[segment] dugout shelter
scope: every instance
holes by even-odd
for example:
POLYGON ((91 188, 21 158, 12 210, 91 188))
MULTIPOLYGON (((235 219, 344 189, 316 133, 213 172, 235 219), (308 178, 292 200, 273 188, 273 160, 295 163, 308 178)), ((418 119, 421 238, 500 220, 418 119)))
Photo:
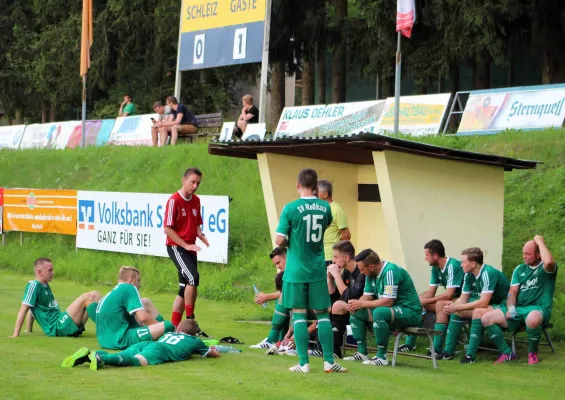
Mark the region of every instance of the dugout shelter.
POLYGON ((484 250, 486 263, 501 269, 503 245, 504 190, 504 174, 515 169, 535 169, 537 162, 451 149, 381 135, 365 133, 351 136, 312 138, 283 138, 275 140, 213 142, 209 144, 209 153, 213 155, 257 159, 272 241, 283 205, 299 197, 296 187, 297 173, 303 168, 315 168, 320 179, 327 179, 334 184, 333 197, 347 212, 352 241, 358 250, 371 247, 383 258, 406 268, 414 280, 418 291, 427 289, 429 281, 429 268, 424 260, 423 244, 432 239, 440 239, 445 244, 447 256, 459 257, 462 249, 477 246, 484 250))

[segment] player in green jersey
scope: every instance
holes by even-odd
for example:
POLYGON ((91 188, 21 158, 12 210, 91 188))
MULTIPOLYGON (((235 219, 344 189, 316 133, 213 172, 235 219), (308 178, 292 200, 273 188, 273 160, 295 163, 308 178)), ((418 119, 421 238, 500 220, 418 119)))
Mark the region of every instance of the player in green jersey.
POLYGON ((380 259, 379 255, 371 249, 365 249, 354 258, 362 274, 366 276, 364 293, 359 300, 349 300, 347 308, 351 314, 350 321, 353 335, 358 344, 358 352, 345 360, 363 361, 363 364, 378 366, 383 365, 388 365, 387 354, 387 348, 391 330, 406 327, 419 327, 422 321, 421 314, 422 307, 417 292, 410 276, 406 270, 392 263, 380 259), (371 359, 367 357, 366 326, 372 321, 378 349, 376 356, 371 359))
POLYGON ((299 172, 297 187, 301 198, 285 205, 282 211, 276 233, 276 246, 287 247, 287 260, 283 282, 283 307, 293 310, 294 337, 299 358, 299 364, 289 369, 294 372, 308 373, 310 369, 308 351, 307 309, 314 310, 318 323, 318 337, 322 347, 325 372, 348 372, 333 360, 333 336, 331 323, 328 310, 331 304, 327 285, 323 238, 325 230, 332 221, 330 205, 326 202, 317 198, 315 194, 317 187, 317 173, 312 169, 304 169, 299 172))
POLYGON ((483 336, 484 331, 481 321, 482 316, 495 305, 499 304, 507 298, 509 286, 509 282, 502 272, 489 265, 483 263, 483 251, 478 248, 470 248, 463 251, 461 263, 465 274, 461 296, 455 302, 446 302, 441 314, 450 315, 450 320, 447 331, 446 343, 440 358, 450 360, 454 358, 454 353, 463 325, 463 319, 471 320, 470 335, 466 356, 462 359, 460 363, 474 363, 477 351, 483 336))
POLYGON ((29 282, 25 289, 21 307, 18 313, 12 338, 19 337, 26 315, 30 309, 32 315, 28 315, 27 331, 32 332, 34 318, 47 336, 80 336, 90 315, 94 317, 97 303, 100 299, 100 294, 96 291, 85 293, 80 296, 62 313, 49 285, 53 278, 54 272, 52 261, 47 258, 38 258, 34 264, 35 280, 29 282))
POLYGON ((516 267, 513 272, 509 294, 506 304, 501 304, 494 310, 488 312, 481 318, 488 334, 502 354, 495 363, 503 363, 517 358, 504 339, 501 328, 507 328, 512 332, 525 323, 529 342, 528 351, 528 364, 538 364, 538 348, 541 331, 543 326, 548 324, 551 316, 554 293, 558 267, 542 236, 535 236, 533 240, 526 243, 523 247, 523 257, 524 263, 516 267))
POLYGON ((188 360, 192 355, 197 354, 203 357, 220 358, 219 353, 212 347, 208 347, 202 340, 195 336, 200 330, 195 320, 183 320, 174 333, 166 333, 155 342, 139 342, 118 353, 112 354, 102 350, 91 351, 85 346, 63 361, 62 367, 69 368, 90 362, 90 370, 98 370, 107 365, 123 367, 156 365, 164 363, 188 360))
POLYGON ((167 332, 172 332, 176 329, 173 324, 163 319, 149 299, 141 299, 138 290, 140 286, 140 273, 137 268, 124 266, 119 271, 118 284, 105 296, 101 299, 96 310, 96 333, 99 344, 104 348, 121 350, 139 342, 155 340, 167 332))
MULTIPOLYGON (((445 333, 447 329, 448 319, 447 315, 441 312, 444 306, 446 301, 450 301, 460 296, 463 282, 464 274, 460 261, 452 257, 446 257, 444 245, 441 241, 434 239, 424 245, 425 259, 431 268, 431 277, 428 290, 420 295, 420 301, 426 312, 436 314, 436 319, 434 329, 445 333), (439 295, 436 295, 438 287, 441 285, 446 290, 439 295)), ((404 352, 413 350, 415 348, 416 336, 408 336, 405 345, 399 346, 399 351, 404 352)), ((444 335, 434 335, 434 347, 436 354, 442 352, 444 335)), ((432 355, 430 350, 427 355, 432 355)))

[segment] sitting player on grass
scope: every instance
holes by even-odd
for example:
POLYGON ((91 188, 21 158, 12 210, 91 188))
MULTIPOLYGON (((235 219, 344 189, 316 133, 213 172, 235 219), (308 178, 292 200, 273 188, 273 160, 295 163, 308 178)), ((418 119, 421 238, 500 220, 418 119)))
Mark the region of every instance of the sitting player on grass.
POLYGON ((107 365, 122 367, 156 365, 170 362, 185 361, 195 354, 205 357, 217 358, 221 355, 212 347, 208 347, 202 340, 194 336, 201 331, 194 319, 181 321, 175 333, 167 333, 154 342, 139 342, 118 353, 112 354, 102 350, 92 351, 84 347, 65 359, 61 366, 65 368, 69 368, 89 362, 91 370, 98 370, 107 365))
POLYGON ((461 359, 461 364, 474 363, 484 330, 481 321, 482 316, 489 310, 493 309, 492 305, 501 304, 508 296, 509 282, 502 272, 489 265, 483 263, 483 252, 478 248, 470 248, 463 251, 461 263, 465 274, 461 296, 454 302, 447 302, 441 312, 443 319, 443 314, 451 316, 447 332, 446 343, 443 351, 437 358, 453 360, 455 350, 463 325, 463 320, 471 320, 469 343, 465 357, 461 359))
POLYGON ((349 322, 350 315, 347 310, 347 301, 354 299, 358 299, 362 296, 365 285, 365 277, 360 271, 355 260, 355 249, 352 243, 346 239, 333 245, 333 264, 329 265, 327 269, 328 273, 328 288, 332 301, 331 316, 334 340, 334 353, 338 358, 342 357, 341 349, 346 328, 349 322))
MULTIPOLYGON (((419 296, 422 305, 426 312, 436 314, 436 319, 434 329, 441 331, 445 334, 447 329, 448 319, 447 315, 441 312, 444 306, 446 301, 452 301, 460 296, 464 275, 461 262, 452 257, 445 257, 445 248, 441 241, 435 239, 425 244, 424 248, 425 254, 425 259, 431 268, 431 276, 428 290, 419 296), (446 290, 439 295, 436 295, 439 284, 446 290)), ((409 335, 406 340, 406 344, 399 346, 398 350, 401 352, 407 352, 415 349, 416 340, 416 336, 409 335)), ((434 348, 437 355, 442 351, 443 345, 444 335, 434 335, 434 348)), ((431 351, 428 351, 428 356, 431 356, 431 351)))
POLYGON ((138 290, 140 286, 140 271, 135 267, 122 266, 119 272, 118 284, 105 296, 101 299, 96 310, 96 333, 98 341, 102 348, 122 350, 136 343, 155 340, 159 338, 166 332, 172 332, 176 329, 172 323, 163 319, 149 299, 141 299, 138 290))
POLYGON ((362 274, 366 276, 364 293, 359 300, 349 300, 347 310, 351 313, 350 322, 353 335, 358 345, 358 352, 353 355, 343 359, 351 361, 362 361, 365 365, 384 366, 388 365, 387 350, 391 330, 408 327, 418 327, 422 324, 421 311, 422 307, 411 277, 406 270, 392 263, 380 259, 377 253, 370 249, 365 249, 354 258, 362 274), (371 359, 368 358, 366 338, 367 324, 372 322, 378 349, 376 356, 371 359))
POLYGON ((100 298, 99 292, 95 291, 82 294, 62 313, 49 285, 53 278, 54 274, 52 261, 47 258, 38 258, 34 264, 35 280, 29 282, 25 289, 21 307, 18 313, 12 338, 18 338, 27 313, 30 309, 32 314, 28 316, 28 332, 32 331, 33 322, 34 318, 47 336, 55 336, 64 337, 81 335, 89 316, 94 320, 96 306, 100 298))
POLYGON ((515 360, 516 356, 506 342, 501 328, 507 328, 511 333, 525 324, 528 337, 528 364, 539 364, 538 353, 539 341, 542 327, 548 324, 551 316, 552 306, 558 267, 542 236, 535 236, 533 240, 526 243, 523 247, 523 257, 524 263, 516 267, 513 272, 507 303, 501 305, 495 309, 484 314, 482 318, 482 322, 487 331, 488 336, 493 340, 496 346, 502 353, 495 363, 503 363, 507 361, 515 360))
POLYGON ((267 301, 272 300, 276 301, 275 309, 272 320, 271 330, 267 338, 263 339, 260 343, 250 346, 250 348, 261 349, 266 349, 269 354, 269 349, 273 348, 277 342, 281 341, 287 331, 290 317, 290 310, 282 306, 282 301, 281 297, 283 276, 286 264, 286 249, 281 247, 277 247, 269 255, 278 272, 275 279, 276 292, 268 294, 261 293, 257 294, 255 300, 257 304, 263 304, 267 301))

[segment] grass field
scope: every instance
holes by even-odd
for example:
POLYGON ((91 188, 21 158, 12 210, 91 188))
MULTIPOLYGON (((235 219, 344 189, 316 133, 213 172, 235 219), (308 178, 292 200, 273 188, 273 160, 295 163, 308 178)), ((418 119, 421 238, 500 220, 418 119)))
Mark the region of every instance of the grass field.
MULTIPOLYGON (((260 313, 268 315, 268 310, 257 311, 257 306, 245 303, 234 303, 199 300, 196 312, 200 326, 213 337, 234 336, 245 342, 242 354, 225 354, 219 359, 193 359, 185 362, 140 368, 107 368, 93 373, 85 365, 70 370, 59 368, 62 360, 81 346, 98 348, 92 323, 87 323, 87 330, 81 338, 47 338, 36 324, 33 333, 24 333, 17 339, 7 338, 12 333, 15 317, 26 282, 30 278, 0 270, 0 333, 0 399, 98 399, 102 398, 137 399, 179 397, 199 399, 367 399, 371 398, 386 399, 500 399, 555 399, 563 397, 562 366, 565 360, 562 347, 558 345, 558 355, 552 355, 544 348, 541 354, 541 364, 530 367, 524 358, 525 349, 519 350, 519 360, 511 365, 491 365, 495 353, 479 353, 479 363, 463 366, 456 361, 440 361, 438 370, 432 370, 430 361, 401 357, 397 367, 370 367, 355 363, 344 363, 351 371, 346 374, 323 374, 322 359, 311 359, 312 372, 307 375, 296 375, 286 370, 297 361, 295 357, 277 356, 265 356, 262 351, 249 349, 247 345, 256 343, 266 336, 269 326, 237 322, 260 313)), ((61 307, 66 307, 76 296, 93 288, 55 278, 51 285, 61 307)), ((151 298, 167 318, 171 303, 171 295, 160 294, 151 298)), ((104 294, 109 288, 94 287, 104 294)), ((426 347, 423 341, 419 346, 426 347)))

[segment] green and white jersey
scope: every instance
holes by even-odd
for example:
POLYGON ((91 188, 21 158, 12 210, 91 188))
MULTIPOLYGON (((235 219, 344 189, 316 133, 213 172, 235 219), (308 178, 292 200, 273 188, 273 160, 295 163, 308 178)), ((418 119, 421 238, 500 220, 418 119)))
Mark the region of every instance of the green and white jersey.
POLYGON ((33 280, 28 283, 25 289, 22 301, 22 303, 29 306, 34 317, 44 332, 48 336, 55 336, 57 323, 60 315, 60 308, 50 288, 49 284, 43 284, 36 280, 33 280))
POLYGON ((126 283, 119 283, 105 296, 100 301, 97 307, 96 314, 96 334, 100 345, 104 348, 123 348, 122 340, 127 330, 139 327, 134 315, 137 311, 144 309, 141 300, 138 289, 133 285, 126 283))
POLYGON ((479 298, 482 293, 493 293, 489 303, 490 304, 498 304, 505 303, 508 295, 509 285, 508 279, 506 277, 502 272, 487 264, 483 264, 477 277, 472 273, 466 273, 464 279, 462 294, 470 294, 470 301, 473 301, 479 298))
POLYGON ((181 361, 188 360, 192 355, 197 354, 205 358, 210 351, 210 348, 199 338, 183 333, 167 333, 157 340, 157 344, 159 345, 159 351, 164 353, 165 357, 164 358, 170 361, 181 361))
POLYGON ((410 276, 406 270, 394 264, 387 261, 383 261, 383 267, 379 275, 371 277, 366 275, 365 284, 364 295, 371 295, 378 298, 388 298, 395 299, 394 306, 406 307, 420 313, 422 308, 417 291, 410 276))
POLYGON ((516 306, 530 306, 535 305, 545 307, 551 312, 557 274, 557 264, 552 274, 545 271, 543 262, 533 268, 526 264, 521 264, 515 268, 512 275, 511 286, 519 286, 516 306))
POLYGON ((436 287, 442 285, 445 289, 456 288, 455 296, 459 297, 461 292, 461 288, 463 284, 464 272, 461 266, 461 262, 449 256, 443 269, 433 266, 431 268, 430 286, 436 287))
POLYGON ((287 261, 283 281, 291 283, 308 283, 326 280, 327 272, 325 267, 324 246, 323 239, 325 231, 332 221, 332 215, 329 203, 314 197, 305 197, 287 204, 282 211, 279 224, 276 230, 277 235, 286 236, 288 240, 287 261))

